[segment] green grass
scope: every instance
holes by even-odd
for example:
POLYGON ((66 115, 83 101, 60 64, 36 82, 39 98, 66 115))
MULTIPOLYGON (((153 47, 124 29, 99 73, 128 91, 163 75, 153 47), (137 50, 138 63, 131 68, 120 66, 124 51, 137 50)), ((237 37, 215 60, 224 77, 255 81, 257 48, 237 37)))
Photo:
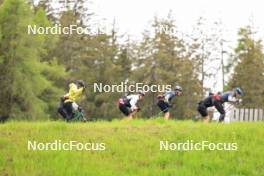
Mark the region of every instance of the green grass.
POLYGON ((138 176, 142 175, 157 176, 163 175, 170 176, 186 175, 217 176, 240 176, 244 175, 249 176, 259 176, 264 175, 264 123, 254 123, 210 124, 196 123, 189 121, 171 121, 167 122, 162 119, 156 119, 154 120, 141 120, 86 123, 44 122, 10 122, 0 125, 0 175, 16 175, 20 176, 27 175, 42 175, 46 176, 61 175, 122 176, 133 175, 138 176), (57 139, 66 142, 72 140, 82 142, 102 142, 106 144, 106 151, 27 151, 28 140, 35 140, 41 142, 52 142, 57 139), (238 151, 160 151, 160 140, 167 140, 171 142, 184 142, 189 139, 198 142, 205 140, 216 143, 219 142, 236 142, 238 146, 238 151))

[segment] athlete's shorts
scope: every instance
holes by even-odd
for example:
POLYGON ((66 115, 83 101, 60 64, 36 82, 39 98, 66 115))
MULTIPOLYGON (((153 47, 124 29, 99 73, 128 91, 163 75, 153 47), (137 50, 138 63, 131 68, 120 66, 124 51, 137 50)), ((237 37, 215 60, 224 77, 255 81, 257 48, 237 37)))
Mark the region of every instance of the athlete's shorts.
POLYGON ((169 104, 163 101, 164 100, 159 100, 157 104, 161 111, 165 113, 169 111, 169 104))
POLYGON ((63 107, 66 111, 66 119, 69 120, 73 118, 73 105, 72 107, 73 102, 67 102, 63 104, 63 107))
POLYGON ((128 107, 124 104, 119 104, 119 108, 122 113, 126 116, 128 116, 131 112, 130 108, 128 107))
POLYGON ((208 116, 207 107, 203 104, 205 103, 200 102, 198 105, 197 109, 199 113, 200 113, 202 117, 204 117, 208 116))

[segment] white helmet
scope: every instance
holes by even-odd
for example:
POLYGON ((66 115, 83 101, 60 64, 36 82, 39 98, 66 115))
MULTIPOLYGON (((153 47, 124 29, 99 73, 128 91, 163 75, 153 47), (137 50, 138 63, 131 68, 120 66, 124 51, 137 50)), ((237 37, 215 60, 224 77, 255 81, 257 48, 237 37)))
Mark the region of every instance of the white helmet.
POLYGON ((142 96, 145 96, 145 93, 142 91, 141 90, 138 94, 142 96))
POLYGON ((174 90, 177 91, 182 92, 183 90, 181 86, 177 85, 174 90))

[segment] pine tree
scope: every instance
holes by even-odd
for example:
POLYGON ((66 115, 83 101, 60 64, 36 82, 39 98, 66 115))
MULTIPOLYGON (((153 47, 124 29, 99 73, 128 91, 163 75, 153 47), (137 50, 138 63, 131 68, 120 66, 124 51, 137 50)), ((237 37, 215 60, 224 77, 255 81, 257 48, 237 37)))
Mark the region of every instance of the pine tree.
MULTIPOLYGON (((104 85, 108 85, 119 84, 121 81, 119 73, 120 73, 120 67, 116 64, 116 60, 118 56, 117 44, 112 42, 114 40, 115 36, 110 35, 106 34, 98 34, 91 37, 92 38, 88 41, 86 46, 90 49, 86 52, 86 56, 82 59, 83 65, 80 72, 85 79, 92 87, 94 83, 101 83, 104 85)), ((93 92, 93 88, 90 88, 88 94, 89 95, 88 102, 86 105, 86 109, 89 111, 87 112, 97 118, 103 118, 107 119, 110 118, 117 117, 119 113, 116 107, 116 101, 120 95, 116 92, 110 93, 112 92, 93 92), (100 109, 100 111, 97 110, 100 109)))
MULTIPOLYGON (((199 95, 199 89, 201 89, 199 81, 195 72, 194 65, 190 59, 186 48, 185 42, 177 36, 176 26, 170 16, 166 19, 158 20, 157 17, 154 21, 153 25, 154 29, 157 29, 152 37, 150 33, 145 33, 144 38, 139 51, 138 62, 135 69, 133 74, 137 82, 142 82, 150 85, 154 84, 165 85, 172 85, 172 89, 176 85, 182 85, 184 90, 186 90, 183 97, 179 98, 179 97, 174 100, 176 104, 177 108, 173 110, 174 116, 184 118, 191 117, 196 111, 187 112, 188 107, 195 107, 198 100, 199 95), (192 99, 188 98, 192 95, 192 99)), ((146 104, 144 107, 143 116, 152 116, 156 114, 159 110, 156 104, 156 97, 158 93, 149 92, 147 95, 145 100, 146 104)))
MULTIPOLYGON (((53 52, 53 56, 58 58, 59 63, 63 64, 66 68, 67 73, 68 72, 73 72, 79 69, 80 64, 81 66, 80 55, 80 51, 83 47, 82 46, 82 35, 78 35, 75 31, 71 34, 61 34, 59 37, 57 45, 54 51, 53 52)), ((68 27, 71 25, 77 25, 78 17, 74 15, 73 11, 68 11, 63 13, 61 18, 60 19, 60 25, 63 27, 68 27)), ((80 27, 79 24, 78 27, 80 27)))
POLYGON ((233 73, 232 78, 229 83, 229 88, 232 88, 238 86, 244 90, 245 94, 243 98, 243 107, 250 108, 264 108, 264 88, 263 90, 264 84, 264 56, 263 54, 261 40, 255 40, 252 35, 252 30, 250 26, 240 29, 238 35, 239 36, 237 48, 235 49, 236 57, 235 63, 237 63, 233 73))
POLYGON ((27 26, 35 24, 38 21, 42 21, 39 15, 35 16, 27 3, 22 0, 6 0, 0 8, 0 29, 1 33, 0 46, 0 57, 2 61, 0 64, 0 90, 1 88, 0 97, 1 102, 0 107, 0 114, 6 116, 19 119, 41 119, 50 117, 49 115, 50 109, 54 100, 49 99, 47 95, 47 91, 49 96, 53 95, 61 91, 61 90, 54 85, 54 82, 49 79, 49 77, 59 78, 61 74, 53 75, 53 73, 58 73, 59 69, 63 74, 63 68, 53 63, 42 62, 41 57, 47 51, 44 51, 46 39, 45 37, 38 35, 31 35, 27 34, 27 26))

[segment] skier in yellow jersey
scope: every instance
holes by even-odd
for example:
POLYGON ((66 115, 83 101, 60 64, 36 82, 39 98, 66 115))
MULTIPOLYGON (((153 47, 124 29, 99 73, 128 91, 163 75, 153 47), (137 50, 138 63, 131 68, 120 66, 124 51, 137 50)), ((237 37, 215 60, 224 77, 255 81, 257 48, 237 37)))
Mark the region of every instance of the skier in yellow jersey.
POLYGON ((78 110, 79 108, 78 104, 76 102, 82 95, 85 90, 85 84, 83 80, 79 80, 75 82, 77 83, 70 83, 69 86, 69 92, 61 98, 61 104, 58 110, 58 111, 63 117, 65 119, 68 121, 74 118, 74 112, 78 110))

